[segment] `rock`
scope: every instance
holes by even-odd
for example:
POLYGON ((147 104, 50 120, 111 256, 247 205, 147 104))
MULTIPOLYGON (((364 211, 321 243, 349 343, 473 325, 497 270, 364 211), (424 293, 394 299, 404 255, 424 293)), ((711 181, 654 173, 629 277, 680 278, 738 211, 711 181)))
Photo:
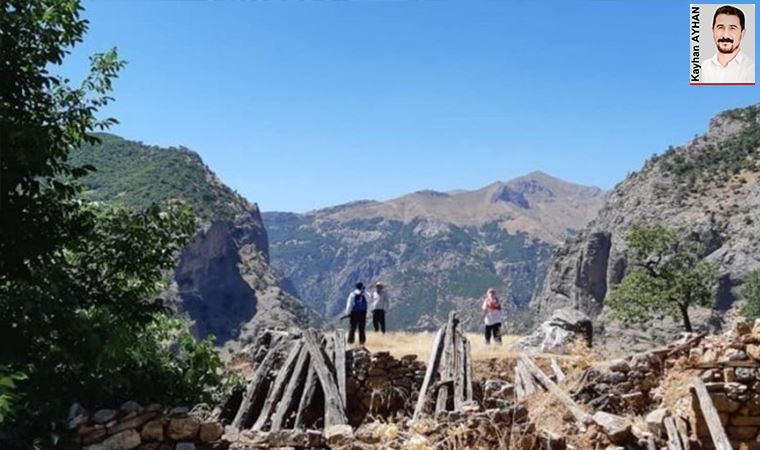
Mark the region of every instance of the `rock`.
POLYGON ((129 450, 138 447, 141 443, 140 434, 134 430, 127 430, 109 437, 102 442, 85 447, 83 450, 129 450))
POLYGON ((190 409, 191 408, 185 407, 173 407, 169 412, 169 416, 172 417, 181 417, 185 416, 189 413, 190 409))
POLYGON ((205 443, 215 441, 221 438, 224 432, 224 428, 220 423, 216 422, 207 422, 200 425, 198 436, 200 440, 205 443))
POLYGON ((352 442, 354 438, 352 429, 350 425, 332 425, 324 429, 324 435, 328 445, 331 447, 346 445, 352 442))
POLYGON ((738 319, 733 325, 730 332, 738 336, 742 336, 748 334, 752 332, 752 330, 747 322, 743 319, 738 319))
POLYGON ((178 442, 175 447, 175 450, 196 450, 196 445, 192 442, 178 442))
POLYGON ((159 419, 147 422, 142 428, 140 433, 143 441, 147 442, 158 441, 162 441, 164 437, 164 419, 159 419))
POLYGON ((724 358, 730 361, 738 361, 747 359, 747 355, 745 351, 731 348, 727 350, 724 354, 724 358))
POLYGON ((200 420, 192 415, 187 417, 175 417, 170 419, 166 433, 169 438, 177 441, 194 439, 200 427, 200 420))
POLYGON ((123 414, 135 413, 138 414, 143 411, 142 407, 139 403, 132 401, 127 401, 120 406, 119 411, 123 414))
MULTIPOLYGON (((142 424, 154 418, 159 414, 152 412, 142 414, 133 417, 127 416, 116 424, 108 428, 109 434, 115 434, 127 429, 135 429, 139 428, 142 424)), ((135 414, 137 413, 131 412, 127 414, 135 414)))
POLYGON ((81 441, 84 446, 89 445, 94 443, 99 442, 105 438, 108 434, 105 426, 101 425, 96 425, 97 428, 94 427, 93 429, 85 434, 81 435, 81 441))
POLYGON ((89 416, 88 412, 84 407, 77 403, 75 403, 70 406, 68 413, 68 429, 71 430, 75 429, 81 425, 86 424, 89 420, 89 416))
POLYGON ((730 399, 726 393, 712 393, 710 396, 716 409, 720 412, 732 413, 738 411, 741 405, 740 403, 730 399))
POLYGON ((651 432, 656 436, 663 436, 665 432, 664 421, 668 414, 667 408, 659 408, 652 411, 645 417, 645 421, 650 432, 651 432))
POLYGON ((96 412, 93 416, 93 421, 98 424, 105 424, 115 419, 117 415, 117 411, 110 409, 101 409, 96 412))
POLYGON ((631 425, 625 418, 601 411, 597 411, 592 417, 595 422, 600 426, 611 441, 616 444, 624 444, 632 438, 631 425))
POLYGON ((729 426, 727 429, 727 433, 730 438, 742 441, 750 440, 755 438, 758 433, 758 427, 745 427, 729 426))
POLYGON ((735 376, 738 381, 749 381, 755 379, 755 370, 748 368, 741 367, 735 369, 735 376))
POLYGON ((631 369, 628 363, 623 359, 617 359, 612 361, 610 365, 609 370, 613 372, 617 372, 628 373, 631 369))
POLYGON ((749 356, 753 359, 756 360, 760 360, 760 345, 752 344, 750 344, 746 346, 746 351, 749 356))
POLYGON ((382 427, 382 423, 378 422, 370 422, 360 426, 356 431, 355 434, 356 439, 366 443, 375 444, 380 442, 380 438, 377 433, 382 427))

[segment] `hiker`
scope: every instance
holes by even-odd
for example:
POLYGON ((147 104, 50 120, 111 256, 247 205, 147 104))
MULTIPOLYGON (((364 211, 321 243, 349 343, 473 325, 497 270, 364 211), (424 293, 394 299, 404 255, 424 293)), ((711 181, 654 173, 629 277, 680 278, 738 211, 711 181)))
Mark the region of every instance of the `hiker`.
POLYGON ((376 332, 380 331, 385 335, 385 311, 388 307, 388 302, 387 291, 385 291, 384 286, 379 280, 375 285, 375 290, 372 295, 372 302, 371 306, 374 331, 376 332))
POLYGON ((348 296, 345 315, 349 317, 350 323, 350 329, 348 337, 348 343, 353 344, 355 333, 358 327, 360 345, 364 345, 366 338, 365 333, 367 306, 367 296, 363 282, 358 282, 355 286, 355 290, 348 296))
POLYGON ((502 343, 500 332, 502 317, 501 305, 494 288, 488 288, 482 308, 485 312, 485 341, 488 346, 493 335, 494 340, 500 344, 502 343))

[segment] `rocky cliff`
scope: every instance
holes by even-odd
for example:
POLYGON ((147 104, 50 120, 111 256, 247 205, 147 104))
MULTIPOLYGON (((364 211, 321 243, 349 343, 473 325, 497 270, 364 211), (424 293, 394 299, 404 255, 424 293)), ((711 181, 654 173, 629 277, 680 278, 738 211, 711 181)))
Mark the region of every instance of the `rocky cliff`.
MULTIPOLYGON (((727 111, 716 116, 710 123, 708 132, 683 146, 669 149, 661 155, 648 160, 640 171, 631 174, 611 192, 596 219, 556 251, 550 263, 543 288, 531 304, 543 318, 558 307, 571 306, 594 316, 603 311, 604 301, 613 286, 621 281, 628 268, 628 262, 625 238, 632 225, 642 223, 659 223, 698 235, 705 247, 704 257, 718 267, 720 274, 716 292, 718 310, 727 310, 737 299, 737 289, 746 274, 760 265, 760 164, 760 105, 727 111)), ((670 324, 670 332, 678 329, 670 324)))
POLYGON ((504 298, 509 309, 509 328, 518 330, 526 325, 525 307, 543 280, 546 263, 555 245, 575 230, 583 227, 601 205, 604 194, 601 190, 568 183, 538 172, 511 181, 494 183, 479 190, 452 192, 421 191, 385 202, 361 201, 303 214, 265 212, 263 216, 271 241, 273 266, 288 280, 289 289, 310 306, 328 316, 340 315, 348 294, 357 281, 368 283, 383 280, 388 287, 392 306, 388 312, 388 322, 394 329, 434 329, 455 307, 467 326, 480 325, 481 315, 479 300, 488 287, 495 287, 504 298))
POLYGON ((141 208, 152 202, 160 203, 177 199, 190 203, 199 220, 199 229, 193 240, 181 253, 168 290, 164 294, 165 300, 192 320, 194 333, 201 338, 213 334, 218 344, 233 348, 246 341, 263 326, 285 327, 318 322, 320 318, 299 301, 279 287, 279 281, 269 266, 269 242, 258 207, 224 185, 194 152, 182 147, 165 149, 146 145, 103 133, 101 145, 84 147, 71 155, 76 163, 95 165, 97 171, 83 180, 90 189, 86 194, 90 199, 125 205, 132 208, 141 208))

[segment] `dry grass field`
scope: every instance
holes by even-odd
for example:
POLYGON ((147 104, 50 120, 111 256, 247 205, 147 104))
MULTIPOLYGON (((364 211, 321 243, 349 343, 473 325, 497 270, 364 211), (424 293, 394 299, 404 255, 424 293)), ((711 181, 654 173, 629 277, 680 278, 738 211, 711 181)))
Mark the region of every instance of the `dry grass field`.
MULTIPOLYGON (((432 332, 422 333, 403 332, 399 331, 383 334, 368 330, 366 348, 372 352, 388 351, 392 355, 396 357, 412 354, 417 355, 419 360, 427 363, 430 353, 432 344, 436 334, 432 332)), ((494 359, 504 359, 515 355, 510 349, 510 344, 516 341, 521 336, 511 335, 502 337, 502 345, 494 344, 486 345, 483 334, 473 333, 466 333, 471 345, 474 363, 494 359)))

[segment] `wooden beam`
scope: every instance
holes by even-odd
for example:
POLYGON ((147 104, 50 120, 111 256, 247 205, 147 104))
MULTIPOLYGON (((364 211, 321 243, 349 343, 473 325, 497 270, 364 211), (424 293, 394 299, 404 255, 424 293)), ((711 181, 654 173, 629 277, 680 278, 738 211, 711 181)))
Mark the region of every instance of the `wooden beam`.
POLYGON ((463 404, 466 396, 466 368, 465 370, 466 360, 465 340, 463 337, 462 333, 457 330, 455 334, 456 338, 455 346, 456 352, 455 378, 454 391, 454 406, 455 410, 461 410, 463 404))
POLYGON ((703 332, 689 339, 682 344, 679 345, 667 353, 667 357, 672 357, 680 352, 688 349, 695 345, 700 341, 706 336, 707 336, 707 332, 703 332))
POLYGON ((426 370, 426 374, 421 387, 413 415, 413 421, 416 421, 420 416, 424 408, 427 396, 427 392, 434 376, 438 371, 438 367, 440 362, 442 350, 444 342, 445 330, 445 326, 442 326, 439 330, 434 340, 431 353, 426 370))
POLYGON ((312 363, 321 386, 324 393, 325 411, 325 418, 324 423, 326 428, 333 425, 341 425, 347 423, 347 418, 344 406, 339 392, 337 386, 334 374, 329 368, 322 351, 317 342, 316 332, 313 330, 307 330, 304 334, 304 339, 306 347, 309 351, 312 363))
MULTIPOLYGON (((450 311, 446 327, 445 346, 444 345, 443 360, 439 372, 441 379, 448 380, 453 380, 455 375, 456 353, 455 343, 456 339, 454 322, 455 322, 456 315, 454 311, 450 311)), ((435 413, 437 414, 447 409, 449 394, 449 384, 439 387, 435 413)), ((450 394, 454 395, 454 388, 450 394)))
POLYGON ((313 364, 310 363, 307 368, 307 377, 306 379, 294 422, 293 429, 304 429, 307 424, 305 423, 306 417, 305 418, 307 411, 308 413, 316 391, 318 380, 313 364))
POLYGON ((465 371, 466 375, 465 386, 466 391, 465 398, 468 402, 473 400, 473 387, 474 383, 473 376, 473 371, 472 358, 471 345, 468 339, 464 335, 463 337, 465 344, 465 371))
POLYGON ((335 368, 338 388, 344 405, 347 409, 346 371, 346 357, 345 334, 343 330, 337 330, 335 337, 335 368))
POLYGON ((732 450, 732 447, 723 427, 718 413, 702 380, 698 377, 694 377, 692 383, 697 395, 702 414, 707 424, 716 450, 732 450))
POLYGON ((282 428, 288 415, 293 409, 298 407, 300 398, 296 399, 294 395, 298 387, 305 386, 302 384, 309 370, 308 360, 309 362, 309 352, 304 349, 301 349, 293 374, 290 379, 280 401, 277 405, 275 412, 272 416, 270 430, 277 431, 282 428))
POLYGON ((668 450, 684 450, 679 434, 676 428, 675 422, 673 418, 669 416, 664 419, 664 423, 666 430, 668 439, 667 444, 668 450))
POLYGON ((278 401, 283 402, 280 398, 286 387, 286 383, 291 377, 292 370, 295 364, 296 360, 303 351, 303 346, 302 342, 297 342, 292 348, 270 388, 257 420, 253 425, 251 429, 255 431, 262 430, 268 419, 273 407, 278 401))
POLYGON ((565 379, 565 375, 562 370, 557 361, 556 358, 552 357, 550 363, 551 368, 555 375, 558 384, 563 383, 565 379))
POLYGON ((538 390, 532 376, 522 361, 518 360, 516 367, 522 382, 523 391, 525 396, 529 396, 535 394, 538 390))
POLYGON ((231 424, 231 426, 239 430, 243 426, 248 422, 251 406, 260 391, 260 386, 266 377, 274 362, 277 354, 284 347, 284 341, 279 341, 274 347, 269 350, 265 357, 256 369, 252 378, 248 385, 242 402, 231 424))
POLYGON ((686 421, 681 417, 675 417, 675 424, 679 434, 684 450, 691 450, 689 438, 688 426, 686 421))
POLYGON ((560 388, 547 376, 526 356, 522 355, 520 358, 528 372, 536 378, 547 390, 558 398, 570 411, 582 427, 587 424, 593 422, 592 417, 587 413, 564 391, 560 388))

